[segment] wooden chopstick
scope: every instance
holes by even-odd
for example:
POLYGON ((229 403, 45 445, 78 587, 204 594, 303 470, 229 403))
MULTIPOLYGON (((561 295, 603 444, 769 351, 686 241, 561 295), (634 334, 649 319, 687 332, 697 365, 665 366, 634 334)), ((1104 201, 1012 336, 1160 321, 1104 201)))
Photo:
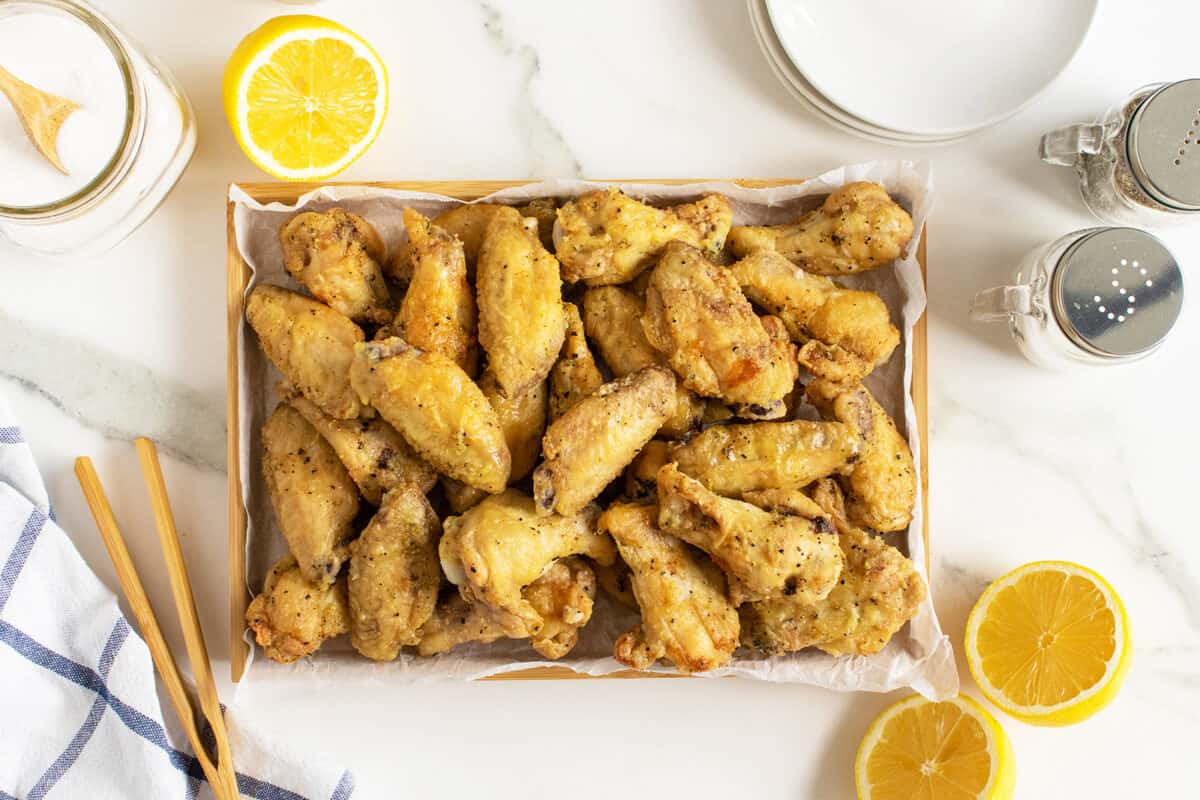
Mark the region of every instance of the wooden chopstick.
POLYGON ((215 741, 217 760, 216 765, 222 783, 233 800, 238 796, 233 760, 216 685, 186 566, 184 560, 156 448, 151 440, 138 437, 135 444, 147 489, 185 643, 202 712, 211 727, 215 741))
MULTIPOLYGON (((166 642, 154 611, 137 572, 90 458, 78 457, 75 463, 75 473, 143 637, 196 757, 218 800, 237 800, 236 779, 230 792, 229 781, 210 757, 205 747, 192 703, 175 659, 166 642)), ((233 774, 232 759, 226 762, 231 778, 233 774)), ((221 736, 225 741, 223 719, 218 715, 217 719, 222 721, 221 736)))

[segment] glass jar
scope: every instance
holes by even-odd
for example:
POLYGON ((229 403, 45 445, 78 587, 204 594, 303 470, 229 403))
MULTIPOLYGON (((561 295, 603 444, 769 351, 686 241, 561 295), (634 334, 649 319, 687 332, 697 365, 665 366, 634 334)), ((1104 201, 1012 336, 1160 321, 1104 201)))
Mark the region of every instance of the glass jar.
POLYGON ((1066 368, 1079 365, 1111 365, 1128 363, 1147 356, 1158 348, 1174 325, 1183 303, 1183 278, 1177 261, 1163 243, 1151 234, 1132 228, 1099 227, 1073 232, 1028 253, 1018 265, 1012 284, 980 291, 971 302, 970 315, 974 321, 1007 321, 1011 334, 1026 358, 1048 368, 1066 368))
POLYGON ((25 249, 49 255, 86 254, 107 250, 132 233, 165 198, 189 162, 194 150, 196 134, 193 110, 172 76, 100 13, 80 0, 5 0, 0 3, 0 54, 8 70, 34 87, 76 101, 81 107, 68 116, 58 136, 58 150, 68 174, 60 174, 37 152, 27 138, 12 110, 0 99, 0 235, 25 249))
POLYGON ((1098 219, 1111 224, 1151 227, 1194 218, 1200 210, 1200 78, 1168 83, 1151 84, 1137 90, 1093 124, 1073 125, 1044 135, 1040 144, 1041 159, 1049 164, 1074 167, 1079 175, 1080 191, 1085 204, 1098 219))

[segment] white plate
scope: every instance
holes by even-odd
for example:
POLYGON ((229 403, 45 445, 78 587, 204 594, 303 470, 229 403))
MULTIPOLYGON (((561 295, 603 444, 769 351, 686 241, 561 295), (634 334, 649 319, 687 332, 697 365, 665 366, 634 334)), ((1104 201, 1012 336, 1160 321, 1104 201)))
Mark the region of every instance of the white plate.
POLYGON ((946 137, 978 130, 1014 114, 1035 98, 1064 69, 1083 42, 1099 0, 1053 0, 1026 5, 997 0, 765 0, 770 21, 787 56, 813 87, 832 103, 869 124, 895 131, 946 137))
POLYGON ((789 60, 770 25, 765 6, 765 0, 747 0, 747 5, 756 39, 772 71, 791 95, 807 109, 840 130, 874 141, 897 145, 930 145, 947 144, 962 139, 967 134, 956 134, 948 137, 919 135, 899 132, 877 127, 846 113, 832 104, 811 86, 789 60))

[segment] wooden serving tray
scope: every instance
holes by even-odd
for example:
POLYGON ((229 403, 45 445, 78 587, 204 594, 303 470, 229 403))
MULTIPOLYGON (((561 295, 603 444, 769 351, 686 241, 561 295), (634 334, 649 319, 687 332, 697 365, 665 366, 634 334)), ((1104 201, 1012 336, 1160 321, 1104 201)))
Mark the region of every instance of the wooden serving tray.
MULTIPOLYGON (((234 204, 227 201, 227 459, 229 508, 230 642, 231 680, 238 683, 243 674, 250 647, 243 638, 245 612, 250 599, 246 586, 246 540, 247 522, 240 467, 239 370, 237 338, 244 311, 244 297, 252 272, 238 251, 234 230, 234 204)), ((929 571, 927 352, 927 314, 922 313, 912 332, 912 394, 921 448, 918 469, 920 475, 927 576, 929 571)), ((522 185, 532 181, 402 181, 398 182, 356 182, 341 185, 363 185, 396 190, 427 192, 470 201, 512 186, 522 185)), ((261 182, 236 185, 249 196, 260 202, 294 203, 300 196, 323 186, 339 185, 335 182, 261 182)), ((678 675, 625 670, 599 676, 582 674, 564 667, 535 667, 494 676, 484 680, 531 680, 598 677, 615 678, 682 677, 678 675)), ((726 181, 748 188, 766 188, 802 183, 804 179, 730 179, 726 181)), ((684 184, 723 179, 637 179, 601 181, 607 183, 635 183, 684 184)), ((919 233, 917 256, 923 279, 927 281, 925 230, 919 233)))

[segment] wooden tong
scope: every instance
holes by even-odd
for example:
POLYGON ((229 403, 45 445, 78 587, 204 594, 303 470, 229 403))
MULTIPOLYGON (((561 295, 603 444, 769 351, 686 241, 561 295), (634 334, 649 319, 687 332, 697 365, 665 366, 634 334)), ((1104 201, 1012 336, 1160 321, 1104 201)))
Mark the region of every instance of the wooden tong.
POLYGON ((135 444, 146 484, 197 691, 195 698, 187 690, 174 657, 168 647, 90 458, 78 457, 75 463, 75 472, 153 661, 185 730, 197 759, 217 800, 237 800, 239 796, 228 736, 210 663, 155 446, 149 439, 137 438, 135 444), (200 719, 207 721, 215 741, 215 753, 205 747, 200 719))

